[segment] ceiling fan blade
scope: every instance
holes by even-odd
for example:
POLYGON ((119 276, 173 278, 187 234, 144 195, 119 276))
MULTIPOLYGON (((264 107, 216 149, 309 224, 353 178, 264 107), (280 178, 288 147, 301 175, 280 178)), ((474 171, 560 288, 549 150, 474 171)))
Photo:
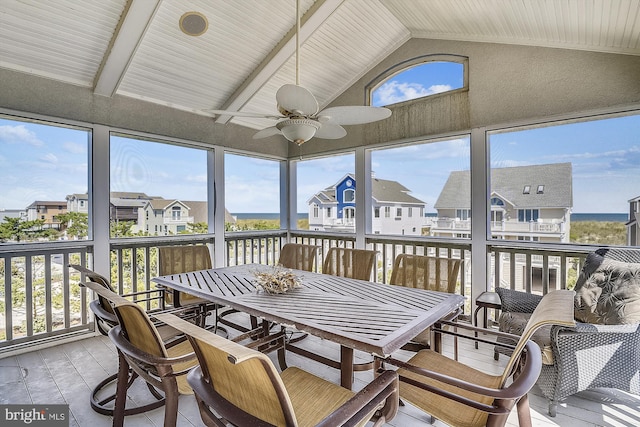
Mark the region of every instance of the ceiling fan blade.
POLYGON ((274 135, 281 134, 280 130, 274 126, 260 130, 257 133, 253 135, 252 139, 259 139, 269 137, 274 135))
POLYGON ((305 115, 315 115, 318 111, 319 107, 317 101, 311 92, 304 88, 304 87, 292 84, 286 84, 279 88, 276 94, 276 98, 278 106, 278 110, 285 115, 289 115, 293 113, 301 113, 305 115))
POLYGON ((380 107, 360 106, 340 106, 336 107, 331 107, 323 110, 317 115, 318 119, 321 123, 325 123, 339 125, 351 125, 368 123, 378 121, 387 118, 391 115, 391 110, 380 107))
POLYGON ((246 112, 236 111, 218 110, 208 109, 202 111, 222 116, 233 116, 240 117, 259 118, 280 119, 285 118, 284 116, 276 115, 262 113, 246 112))
POLYGON ((346 136, 347 132, 342 126, 328 123, 323 123, 320 127, 315 133, 315 137, 322 139, 339 139, 346 136))

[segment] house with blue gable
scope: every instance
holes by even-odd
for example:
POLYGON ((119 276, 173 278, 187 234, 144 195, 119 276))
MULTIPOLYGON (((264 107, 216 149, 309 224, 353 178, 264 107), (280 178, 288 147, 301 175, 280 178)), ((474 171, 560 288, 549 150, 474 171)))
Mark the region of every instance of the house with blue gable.
MULTIPOLYGON (((424 211, 425 203, 409 194, 410 190, 396 181, 382 180, 372 175, 372 233, 380 234, 421 235, 424 222, 424 211)), ((309 212, 309 229, 315 231, 332 231, 355 232, 356 192, 356 181, 353 174, 347 174, 334 184, 315 194, 308 200, 309 212)))

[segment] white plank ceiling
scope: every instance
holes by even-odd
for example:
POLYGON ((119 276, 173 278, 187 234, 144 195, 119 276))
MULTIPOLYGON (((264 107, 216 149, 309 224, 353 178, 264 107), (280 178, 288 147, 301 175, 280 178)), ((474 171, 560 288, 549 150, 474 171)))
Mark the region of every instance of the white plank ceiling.
MULTIPOLYGON (((282 84, 295 83, 295 0, 0 0, 0 67, 91 88, 98 94, 127 96, 202 114, 204 109, 225 109, 276 114, 275 93, 282 84), (188 36, 180 30, 179 19, 185 12, 198 11, 208 19, 208 30, 200 36, 188 36)), ((301 0, 300 83, 316 96, 321 108, 329 103, 389 54, 412 37, 541 46, 635 55, 640 55, 640 0, 301 0)), ((234 118, 232 122, 258 129, 273 125, 273 120, 234 118)))

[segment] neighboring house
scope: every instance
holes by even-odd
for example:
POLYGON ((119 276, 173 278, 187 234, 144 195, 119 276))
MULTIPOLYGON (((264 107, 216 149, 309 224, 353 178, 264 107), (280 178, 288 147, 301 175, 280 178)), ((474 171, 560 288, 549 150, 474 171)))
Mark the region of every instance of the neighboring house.
POLYGON ((195 223, 194 217, 190 213, 190 207, 178 200, 158 199, 153 199, 146 202, 138 211, 137 230, 146 232, 152 235, 164 235, 177 234, 187 230, 186 223, 195 223))
POLYGON ((41 228, 61 230, 61 224, 58 218, 59 215, 67 212, 67 201, 36 201, 27 207, 27 212, 26 216, 28 221, 39 220, 45 221, 41 228))
MULTIPOLYGON (((500 168, 492 168, 491 173, 491 231, 493 238, 500 239, 541 241, 550 242, 569 242, 570 224, 570 216, 573 204, 572 193, 572 163, 551 164, 500 168)), ((431 229, 432 236, 449 237, 471 237, 470 214, 471 193, 469 171, 456 171, 451 173, 434 206, 438 213, 438 218, 431 229)))
MULTIPOLYGON (((208 213, 207 202, 201 201, 187 201, 163 199, 156 198, 146 202, 138 211, 137 226, 134 227, 134 232, 143 231, 153 235, 170 235, 188 231, 187 224, 208 223, 208 213)), ((225 208, 225 222, 232 223, 237 222, 225 208)))
POLYGON ((0 223, 4 222, 4 218, 6 217, 11 218, 18 218, 22 220, 26 220, 27 218, 27 212, 23 209, 8 209, 0 208, 0 223))
MULTIPOLYGON (((144 193, 136 192, 110 192, 110 219, 116 222, 123 221, 129 221, 135 224, 138 220, 138 209, 143 207, 149 200, 156 199, 159 197, 148 196, 144 193)), ((89 208, 88 193, 82 194, 74 194, 66 196, 67 204, 67 208, 69 212, 79 212, 88 214, 89 208)))
POLYGON ((629 206, 629 219, 626 224, 627 230, 627 244, 630 246, 640 246, 640 196, 628 200, 629 206))
MULTIPOLYGON (((409 194, 410 190, 395 181, 383 180, 372 176, 372 234, 421 235, 424 219, 424 209, 425 203, 409 194)), ((353 174, 347 174, 335 184, 317 193, 308 200, 309 210, 309 229, 315 231, 340 231, 355 232, 356 182, 353 174)))
POLYGON ((66 195, 67 207, 68 212, 76 212, 88 214, 89 210, 89 206, 88 195, 87 193, 82 194, 78 193, 75 193, 67 196, 66 195))

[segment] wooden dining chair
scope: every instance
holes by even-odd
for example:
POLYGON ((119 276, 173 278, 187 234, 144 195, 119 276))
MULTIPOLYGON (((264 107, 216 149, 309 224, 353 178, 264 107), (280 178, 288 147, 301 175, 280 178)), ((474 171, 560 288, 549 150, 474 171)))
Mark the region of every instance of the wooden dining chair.
MULTIPOLYGON (((114 407, 112 411, 114 426, 123 426, 125 416, 145 412, 164 405, 164 427, 175 427, 177 419, 178 401, 179 394, 194 394, 186 380, 186 373, 197 364, 197 358, 188 340, 181 334, 170 328, 157 328, 145 310, 140 306, 94 282, 86 282, 82 285, 92 290, 110 303, 119 323, 109 330, 109 337, 116 347, 119 360, 114 407), (133 408, 127 408, 127 390, 138 376, 144 379, 156 400, 133 408)), ((186 323, 195 325, 182 319, 186 323)))
POLYGON ((318 246, 293 243, 286 243, 281 249, 278 264, 284 267, 294 269, 308 271, 313 271, 314 266, 317 254, 318 246))
MULTIPOLYGON (((389 284, 399 286, 451 293, 456 293, 459 275, 461 260, 450 258, 425 256, 410 254, 401 254, 396 257, 389 284)), ((416 351, 424 348, 428 348, 432 345, 431 338, 431 328, 427 328, 406 345, 404 349, 416 351)), ((458 354, 457 338, 454 337, 454 357, 457 361, 458 354)), ((447 320, 453 320, 459 313, 453 313, 447 320)))
POLYGON ((398 406, 398 385, 396 372, 386 371, 356 393, 295 367, 290 367, 279 373, 267 355, 220 337, 169 314, 158 316, 161 321, 187 334, 198 357, 199 366, 188 374, 188 381, 195 393, 203 422, 209 426, 226 426, 230 423, 236 426, 319 426, 332 427, 344 425, 362 426, 367 425, 379 426, 391 420, 396 415, 398 406), (371 420, 374 424, 366 424, 371 420))
POLYGON ((322 273, 337 276, 370 281, 373 273, 377 255, 377 251, 360 249, 333 247, 329 249, 324 260, 322 273))
MULTIPOLYGON (((421 350, 406 362, 393 358, 384 359, 384 363, 399 366, 398 372, 400 379, 400 396, 402 400, 407 401, 448 425, 465 426, 504 426, 512 408, 517 405, 518 417, 520 426, 531 426, 531 420, 527 394, 536 382, 542 367, 541 349, 530 338, 536 330, 546 325, 576 326, 573 316, 573 303, 575 292, 566 290, 556 290, 545 295, 533 314, 501 375, 491 375, 444 356, 432 350, 421 350)), ((457 327, 494 335, 499 334, 495 330, 479 328, 459 323, 457 327)), ((491 342, 470 334, 468 339, 491 342)))

